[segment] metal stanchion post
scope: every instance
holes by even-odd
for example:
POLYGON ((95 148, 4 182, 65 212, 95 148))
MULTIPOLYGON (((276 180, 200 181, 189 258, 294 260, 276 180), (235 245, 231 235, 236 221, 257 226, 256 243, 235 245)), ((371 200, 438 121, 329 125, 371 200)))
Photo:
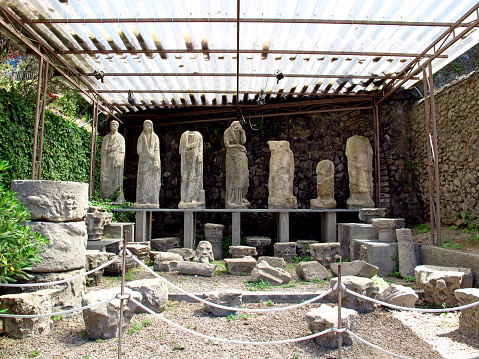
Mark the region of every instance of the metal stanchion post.
MULTIPOLYGON (((341 330, 342 324, 342 317, 341 313, 342 301, 342 291, 341 270, 341 262, 339 262, 338 265, 338 296, 338 321, 337 328, 341 330)), ((341 359, 342 355, 342 332, 337 332, 338 340, 338 359, 341 359)))
POLYGON ((121 359, 122 338, 123 314, 124 298, 123 300, 125 286, 126 258, 126 236, 124 236, 123 241, 123 247, 122 252, 123 256, 122 261, 122 270, 121 291, 120 307, 119 326, 119 331, 118 358, 121 359))

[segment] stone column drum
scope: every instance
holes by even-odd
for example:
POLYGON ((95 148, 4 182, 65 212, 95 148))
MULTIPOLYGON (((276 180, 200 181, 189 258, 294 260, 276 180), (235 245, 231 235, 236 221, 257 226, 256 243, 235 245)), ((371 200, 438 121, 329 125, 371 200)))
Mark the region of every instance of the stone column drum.
POLYGON ((223 258, 222 253, 222 247, 223 235, 224 225, 218 224, 206 223, 204 226, 205 240, 211 243, 214 256, 215 260, 221 259, 223 258))
POLYGON ((380 242, 397 242, 396 233, 396 229, 404 228, 405 222, 404 218, 374 218, 376 219, 371 219, 373 227, 377 229, 379 235, 378 238, 380 242))
POLYGON ((396 229, 396 234, 398 242, 398 247, 399 267, 400 273, 403 278, 407 276, 413 276, 417 263, 414 246, 410 229, 396 229))

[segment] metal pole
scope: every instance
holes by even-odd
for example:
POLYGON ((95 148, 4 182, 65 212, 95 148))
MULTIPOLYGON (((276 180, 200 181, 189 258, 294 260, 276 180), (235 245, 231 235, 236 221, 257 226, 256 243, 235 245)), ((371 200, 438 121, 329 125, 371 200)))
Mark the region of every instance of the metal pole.
POLYGON ((239 22, 240 16, 240 0, 237 0, 237 51, 237 75, 236 73, 237 81, 237 89, 236 93, 237 99, 237 103, 238 113, 239 111, 239 81, 240 61, 240 56, 239 52, 240 44, 240 20, 239 22))
POLYGON ((119 331, 118 358, 121 359, 122 337, 123 332, 122 329, 123 323, 124 301, 123 297, 125 292, 125 275, 126 269, 125 271, 126 265, 126 246, 127 242, 126 240, 126 236, 124 236, 123 241, 123 246, 122 269, 121 292, 120 306, 119 331))
POLYGON ((46 98, 48 83, 48 74, 49 66, 48 62, 46 62, 44 71, 43 76, 43 92, 42 105, 41 121, 40 140, 38 154, 38 158, 37 179, 41 181, 42 161, 43 144, 44 132, 44 124, 46 104, 46 98))
POLYGON ((432 121, 433 131, 432 135, 433 137, 434 168, 435 179, 436 209, 436 228, 437 232, 436 245, 441 245, 441 214, 440 201, 439 178, 439 170, 438 165, 439 161, 438 154, 436 114, 435 113, 435 98, 434 94, 433 77, 432 66, 433 65, 429 64, 429 78, 430 100, 430 112, 432 121))
POLYGON ((423 74, 424 96, 425 115, 426 123, 426 134, 427 132, 426 144, 428 159, 429 186, 430 212, 431 236, 431 241, 434 245, 435 241, 434 236, 434 230, 433 230, 435 222, 434 219, 434 212, 435 214, 433 195, 433 186, 432 163, 432 159, 430 143, 429 139, 430 129, 430 112, 428 96, 428 81, 427 74, 425 69, 423 69, 423 74))
POLYGON ((95 158, 94 150, 95 142, 96 123, 95 122, 95 114, 97 111, 97 104, 96 99, 93 103, 92 124, 92 130, 91 145, 90 160, 90 164, 89 185, 89 194, 90 198, 93 197, 94 193, 94 186, 93 169, 95 158))
POLYGON ((98 128, 98 116, 99 110, 98 101, 95 107, 94 118, 93 123, 94 121, 94 143, 93 156, 92 177, 92 194, 94 194, 95 177, 96 165, 97 146, 98 128))
POLYGON ((38 132, 40 105, 40 96, 41 88, 43 80, 43 57, 40 57, 39 72, 38 77, 36 104, 35 116, 34 129, 33 141, 32 158, 31 181, 35 179, 36 169, 36 158, 37 154, 38 136, 38 132))
MULTIPOLYGON (((342 326, 342 316, 341 312, 342 302, 342 290, 341 269, 341 262, 339 262, 338 265, 338 283, 337 281, 338 287, 338 324, 337 328, 340 329, 342 326)), ((341 359, 342 355, 342 334, 341 332, 337 332, 338 338, 338 359, 341 359)))
POLYGON ((373 108, 373 120, 374 124, 373 126, 374 138, 375 160, 375 184, 376 206, 377 208, 381 208, 381 187, 380 189, 381 184, 380 177, 381 177, 380 172, 381 171, 380 166, 380 152, 379 145, 380 147, 379 132, 379 110, 377 105, 374 99, 373 108))

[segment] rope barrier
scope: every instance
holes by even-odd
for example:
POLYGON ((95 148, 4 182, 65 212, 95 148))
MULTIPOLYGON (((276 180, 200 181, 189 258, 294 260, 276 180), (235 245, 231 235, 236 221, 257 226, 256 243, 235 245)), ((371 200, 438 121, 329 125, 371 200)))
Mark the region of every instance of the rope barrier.
POLYGON ((219 338, 196 332, 169 320, 163 316, 155 312, 142 304, 133 298, 129 299, 149 313, 153 315, 163 321, 181 330, 200 337, 211 340, 228 343, 234 344, 251 345, 275 345, 298 342, 311 339, 328 333, 333 331, 332 327, 321 332, 317 333, 311 335, 298 338, 288 339, 276 341, 262 342, 240 341, 229 339, 219 338))
POLYGON ((333 289, 329 289, 329 290, 322 294, 300 303, 285 307, 274 308, 266 309, 253 309, 234 307, 225 306, 208 301, 202 298, 188 292, 177 286, 153 271, 147 266, 142 262, 135 257, 137 256, 133 256, 133 258, 137 263, 148 271, 155 276, 167 284, 185 294, 191 298, 208 305, 218 308, 232 311, 236 311, 256 313, 261 312, 261 313, 268 312, 282 311, 294 309, 298 308, 311 303, 324 297, 333 292, 333 289))
POLYGON ((113 258, 113 259, 106 263, 87 272, 65 279, 57 281, 40 283, 20 284, 6 284, 0 283, 0 287, 35 287, 44 286, 55 285, 65 283, 81 277, 86 276, 108 266, 118 259, 119 257, 118 255, 113 258))
POLYGON ((113 300, 118 299, 116 298, 118 297, 114 296, 110 298, 101 302, 95 303, 90 305, 63 311, 48 313, 39 314, 33 315, 28 315, 0 314, 0 317, 11 318, 32 318, 47 317, 55 315, 60 315, 69 313, 94 307, 104 304, 113 300))
POLYGON ((360 337, 354 333, 347 329, 346 328, 346 332, 354 338, 371 347, 378 350, 388 354, 395 357, 405 359, 411 359, 411 358, 399 355, 384 349, 376 345, 371 343, 360 337))
POLYGON ((384 302, 358 293, 346 288, 345 291, 357 297, 379 304, 393 309, 409 311, 415 311, 423 313, 437 313, 450 312, 469 308, 475 306, 479 305, 479 301, 465 305, 451 308, 435 309, 427 309, 415 308, 399 306, 384 302))

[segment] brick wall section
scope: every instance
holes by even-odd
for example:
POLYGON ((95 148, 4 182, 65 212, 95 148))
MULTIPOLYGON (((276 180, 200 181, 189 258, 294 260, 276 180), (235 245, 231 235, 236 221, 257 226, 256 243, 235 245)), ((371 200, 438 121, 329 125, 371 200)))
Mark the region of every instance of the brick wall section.
MULTIPOLYGON (((461 211, 466 210, 476 218, 479 211, 478 193, 479 189, 478 176, 479 152, 479 107, 478 86, 479 74, 475 73, 448 86, 436 95, 436 111, 438 138, 438 147, 442 225, 452 224, 457 219, 456 214, 461 211)), ((429 189, 426 146, 428 142, 425 127, 424 101, 411 108, 407 113, 409 148, 409 156, 415 167, 413 171, 414 186, 420 206, 424 207, 425 211, 424 215, 429 219, 429 189)))

